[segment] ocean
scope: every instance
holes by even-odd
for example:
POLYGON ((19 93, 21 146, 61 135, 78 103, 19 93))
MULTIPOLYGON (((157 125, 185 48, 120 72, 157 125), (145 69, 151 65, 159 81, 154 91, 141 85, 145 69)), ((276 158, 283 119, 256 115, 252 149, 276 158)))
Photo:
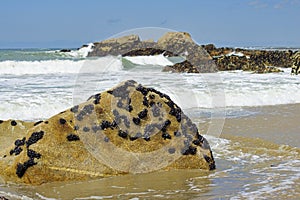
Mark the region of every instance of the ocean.
POLYGON ((290 69, 281 69, 285 72, 274 74, 255 74, 250 72, 236 71, 201 74, 194 74, 162 72, 163 67, 179 62, 184 59, 172 57, 167 58, 162 55, 130 57, 112 56, 96 58, 86 58, 87 54, 90 50, 90 46, 85 48, 62 53, 55 49, 26 49, 0 50, 0 120, 15 119, 30 121, 36 121, 46 119, 87 99, 92 95, 110 88, 124 80, 132 79, 146 86, 155 88, 169 95, 197 125, 201 134, 207 138, 211 146, 216 163, 217 169, 209 172, 198 170, 176 170, 165 172, 153 172, 145 174, 133 174, 80 182, 56 183, 49 183, 39 186, 23 186, 11 184, 0 184, 0 195, 12 199, 169 199, 300 199, 300 77, 290 75, 290 69))

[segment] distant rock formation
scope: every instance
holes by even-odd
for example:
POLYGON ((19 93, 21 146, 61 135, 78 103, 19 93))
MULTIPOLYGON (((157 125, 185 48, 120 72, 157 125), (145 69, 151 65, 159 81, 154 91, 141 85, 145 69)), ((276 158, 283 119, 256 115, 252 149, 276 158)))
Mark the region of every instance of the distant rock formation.
POLYGON ((213 44, 203 45, 203 46, 211 56, 212 56, 218 67, 218 70, 222 71, 233 70, 237 70, 252 71, 258 73, 265 73, 280 72, 282 71, 276 67, 289 68, 293 65, 293 58, 294 52, 290 50, 286 51, 281 51, 277 50, 273 51, 269 50, 252 50, 237 48, 236 49, 227 47, 217 48, 213 44))
POLYGON ((178 72, 191 71, 195 71, 195 73, 212 72, 216 72, 217 68, 214 64, 210 55, 199 45, 194 42, 189 34, 184 32, 168 32, 160 38, 157 42, 151 41, 141 41, 137 35, 132 35, 116 38, 105 40, 101 42, 94 43, 94 47, 93 51, 88 54, 88 56, 94 56, 119 55, 128 56, 151 55, 157 55, 158 53, 162 53, 166 56, 185 56, 187 61, 193 66, 193 70, 185 68, 185 63, 182 63, 182 66, 176 70, 181 69, 185 69, 178 72))
POLYGON ((55 181, 65 181, 82 180, 131 173, 140 173, 159 170, 178 169, 202 169, 211 170, 215 169, 215 162, 209 145, 206 139, 199 134, 197 127, 168 96, 152 88, 146 88, 132 80, 124 82, 109 90, 92 96, 85 102, 52 117, 47 120, 34 123, 12 120, 0 121, 0 146, 0 179, 9 182, 32 184, 40 184, 55 181))
POLYGON ((94 50, 87 55, 90 56, 104 56, 108 55, 137 56, 145 56, 162 54, 166 56, 182 56, 186 58, 185 62, 178 63, 172 66, 168 66, 163 69, 163 71, 195 73, 200 73, 221 71, 236 70, 252 71, 256 73, 266 73, 281 72, 281 70, 276 67, 292 67, 294 60, 295 51, 282 51, 256 50, 252 50, 237 48, 229 48, 227 47, 217 48, 212 44, 204 45, 200 46, 193 41, 189 33, 183 32, 168 32, 155 42, 153 40, 143 41, 136 35, 130 35, 122 37, 105 40, 101 42, 94 43, 94 50))

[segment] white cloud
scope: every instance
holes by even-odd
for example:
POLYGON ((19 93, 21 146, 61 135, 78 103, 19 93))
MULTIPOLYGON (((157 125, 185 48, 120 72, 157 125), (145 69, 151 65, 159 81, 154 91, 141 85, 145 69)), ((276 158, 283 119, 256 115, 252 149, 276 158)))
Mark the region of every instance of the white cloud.
POLYGON ((264 8, 268 7, 268 4, 265 2, 261 0, 255 0, 251 1, 247 4, 254 7, 255 8, 264 8))
POLYGON ((289 4, 290 4, 290 1, 288 0, 283 0, 274 5, 275 10, 276 9, 280 9, 284 7, 289 4))
POLYGON ((300 0, 272 0, 274 1, 266 0, 250 0, 252 1, 248 1, 248 5, 258 9, 270 7, 275 9, 279 9, 290 6, 299 6, 300 4, 300 0))
POLYGON ((276 9, 280 9, 283 8, 287 6, 295 6, 300 4, 300 0, 281 0, 280 2, 274 5, 275 10, 276 9))

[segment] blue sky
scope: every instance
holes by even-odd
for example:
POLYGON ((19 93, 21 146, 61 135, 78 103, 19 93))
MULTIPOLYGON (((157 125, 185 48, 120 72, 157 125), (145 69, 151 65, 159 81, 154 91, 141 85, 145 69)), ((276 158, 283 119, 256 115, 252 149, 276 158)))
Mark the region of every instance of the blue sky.
POLYGON ((205 1, 197 0, 153 0, 149 1, 143 0, 74 0, 1 0, 0 5, 0 48, 21 48, 62 47, 66 48, 79 47, 83 44, 95 41, 100 41, 120 32, 135 28, 148 27, 160 27, 189 32, 196 41, 201 44, 212 43, 221 46, 300 46, 300 0, 209 0, 205 1))

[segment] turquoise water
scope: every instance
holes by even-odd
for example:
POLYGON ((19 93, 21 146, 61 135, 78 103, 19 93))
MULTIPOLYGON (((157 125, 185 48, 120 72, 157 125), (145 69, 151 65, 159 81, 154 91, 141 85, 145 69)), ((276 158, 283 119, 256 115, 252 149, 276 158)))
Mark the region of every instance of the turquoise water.
MULTIPOLYGON (((62 53, 60 53, 58 49, 0 49, 0 62, 3 61, 39 61, 46 60, 65 59, 72 59, 70 55, 62 53)), ((74 59, 76 59, 76 58, 72 58, 74 59)))

